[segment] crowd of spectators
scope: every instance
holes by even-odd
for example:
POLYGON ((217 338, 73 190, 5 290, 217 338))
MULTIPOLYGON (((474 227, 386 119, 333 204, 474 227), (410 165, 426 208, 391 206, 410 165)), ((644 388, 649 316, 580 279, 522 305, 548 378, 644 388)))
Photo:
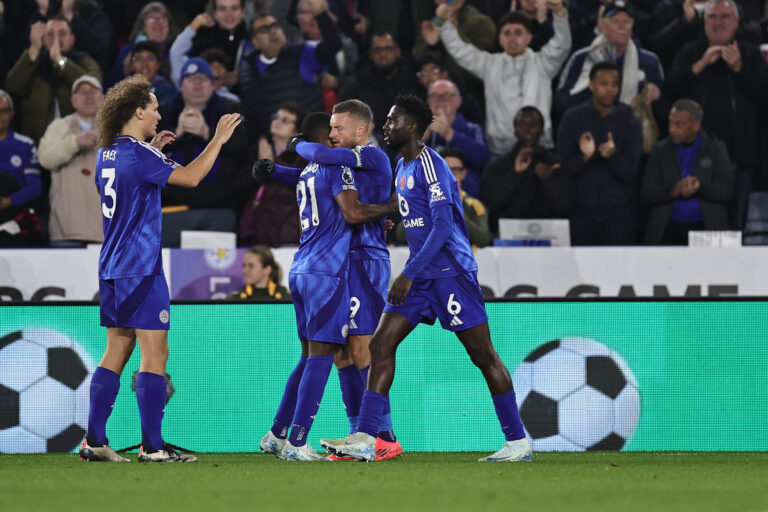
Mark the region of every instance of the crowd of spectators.
MULTIPOLYGON (((169 185, 163 191, 163 245, 178 246, 182 229, 237 232, 238 245, 296 245, 299 233, 295 191, 278 183, 257 184, 249 178, 252 162, 263 157, 297 168, 307 163, 285 145, 308 112, 329 111, 336 102, 356 97, 372 107, 374 143, 379 143, 387 113, 398 93, 417 94, 429 102, 435 118, 423 137, 424 143, 441 152, 459 181, 469 230, 474 246, 492 245, 501 218, 569 218, 573 245, 686 244, 688 230, 743 230, 751 192, 768 188, 768 0, 399 0, 376 2, 371 0, 0 0, 0 246, 74 247, 100 241, 101 207, 94 183, 97 150, 92 122, 107 88, 136 72, 148 78, 161 106, 161 128, 173 131, 177 139, 164 151, 184 166, 206 146, 222 113, 240 112, 244 120, 199 188, 183 190, 169 185)), ((400 155, 390 153, 393 167, 400 155)))

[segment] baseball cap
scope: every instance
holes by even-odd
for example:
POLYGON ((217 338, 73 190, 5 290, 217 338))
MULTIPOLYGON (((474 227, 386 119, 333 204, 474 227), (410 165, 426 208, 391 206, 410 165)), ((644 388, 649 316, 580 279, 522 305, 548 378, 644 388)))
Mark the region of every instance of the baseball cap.
POLYGON ((72 86, 71 91, 74 95, 79 85, 83 83, 87 83, 91 85, 99 90, 103 90, 102 86, 99 80, 95 77, 91 75, 85 75, 81 76, 75 80, 72 86))
POLYGON ((192 57, 186 61, 182 68, 180 80, 180 85, 187 76, 197 74, 202 74, 214 81, 214 76, 211 67, 205 60, 199 57, 192 57))
POLYGON ((634 14, 631 9, 627 2, 620 0, 606 4, 602 17, 607 18, 611 17, 619 12, 626 12, 629 16, 634 18, 634 14))

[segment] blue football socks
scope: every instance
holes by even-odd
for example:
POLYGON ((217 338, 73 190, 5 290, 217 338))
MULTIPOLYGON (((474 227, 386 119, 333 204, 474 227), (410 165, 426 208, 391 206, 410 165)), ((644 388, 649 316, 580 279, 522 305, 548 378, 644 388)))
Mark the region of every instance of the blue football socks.
POLYGON ((296 408, 288 441, 294 446, 299 447, 304 445, 321 402, 333 362, 333 355, 325 356, 310 356, 307 360, 306 367, 299 386, 296 408))
POLYGON ((120 387, 120 376, 111 370, 101 367, 97 367, 93 374, 90 385, 90 401, 87 436, 90 441, 102 445, 108 444, 108 440, 106 434, 106 423, 113 409, 114 403, 120 387))
POLYGON ((299 386, 307 363, 307 356, 302 355, 296 366, 287 380, 281 401, 276 413, 271 431, 277 437, 281 439, 286 439, 291 422, 295 412, 299 386))
POLYGON ((382 414, 387 402, 387 397, 381 395, 372 391, 365 391, 360 412, 357 431, 366 433, 376 438, 379 429, 379 425, 381 421, 382 414))
POLYGON ((141 421, 142 433, 142 443, 145 450, 150 451, 160 450, 164 448, 164 444, 161 431, 162 420, 166 401, 166 380, 164 376, 147 372, 140 372, 137 377, 136 388, 136 393, 141 421))
POLYGON ((525 437, 525 430, 519 413, 514 390, 503 394, 492 396, 497 415, 501 425, 506 440, 511 441, 521 439, 525 437))
POLYGON ((353 363, 348 366, 338 369, 338 373, 343 402, 346 410, 350 426, 350 432, 354 433, 356 429, 362 397, 364 390, 363 384, 360 377, 360 373, 353 363))
MULTIPOLYGON (((378 429, 377 436, 388 442, 395 442, 396 438, 393 431, 389 398, 386 397, 386 403, 382 412, 381 422, 378 429)), ((361 379, 363 382, 365 389, 367 389, 367 383, 370 370, 370 366, 367 366, 360 370, 361 379)))

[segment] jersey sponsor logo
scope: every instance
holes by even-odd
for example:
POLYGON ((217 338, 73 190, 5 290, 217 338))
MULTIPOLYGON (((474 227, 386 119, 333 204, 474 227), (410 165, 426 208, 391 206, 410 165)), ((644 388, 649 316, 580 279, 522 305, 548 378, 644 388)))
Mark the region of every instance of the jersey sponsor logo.
POLYGON ((414 178, 412 175, 408 177, 407 182, 407 188, 410 190, 414 188, 415 182, 414 178))
POLYGON ((404 222, 404 227, 406 228, 419 227, 424 227, 424 219, 421 217, 417 218, 411 219, 406 219, 402 222, 404 222))
POLYGON ((402 217, 404 217, 408 216, 409 212, 410 212, 408 203, 404 197, 398 194, 398 201, 399 213, 400 213, 402 217))
POLYGON ((405 187, 405 177, 403 174, 400 178, 399 183, 399 187, 402 191, 405 187))
POLYGON ((446 200, 446 198, 441 189, 439 182, 436 182, 429 185, 430 195, 431 193, 430 202, 435 202, 439 201, 446 200))
POLYGON ((159 314, 159 319, 161 323, 165 324, 169 323, 169 314, 168 310, 163 309, 159 314))
POLYGON ((10 160, 11 164, 15 167, 20 167, 22 164, 22 158, 18 155, 13 155, 10 160))

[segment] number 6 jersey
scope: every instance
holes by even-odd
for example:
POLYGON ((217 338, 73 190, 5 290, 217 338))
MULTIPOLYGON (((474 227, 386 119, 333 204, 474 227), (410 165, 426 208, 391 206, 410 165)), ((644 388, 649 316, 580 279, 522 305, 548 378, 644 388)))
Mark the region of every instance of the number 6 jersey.
POLYGON ((123 135, 116 138, 111 147, 99 149, 95 180, 100 192, 104 237, 99 264, 99 279, 112 279, 162 274, 161 249, 161 186, 165 186, 172 172, 179 164, 166 158, 164 154, 149 144, 140 141, 130 136, 123 135))

